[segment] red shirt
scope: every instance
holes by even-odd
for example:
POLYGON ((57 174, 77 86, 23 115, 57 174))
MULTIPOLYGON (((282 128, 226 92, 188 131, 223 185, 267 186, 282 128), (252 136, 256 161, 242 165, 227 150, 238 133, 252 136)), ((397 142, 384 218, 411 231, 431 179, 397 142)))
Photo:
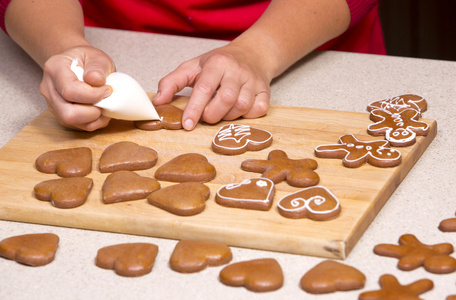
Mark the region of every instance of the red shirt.
MULTIPOLYGON (((79 0, 83 5, 86 26, 90 26, 160 33, 223 39, 231 40, 251 26, 262 14, 269 4, 270 0, 79 0)), ((350 9, 351 17, 350 27, 344 34, 323 45, 318 49, 326 49, 377 54, 386 54, 378 11, 378 0, 347 0, 350 9)), ((4 31, 4 13, 8 4, 12 0, 0 0, 0 24, 4 31)))

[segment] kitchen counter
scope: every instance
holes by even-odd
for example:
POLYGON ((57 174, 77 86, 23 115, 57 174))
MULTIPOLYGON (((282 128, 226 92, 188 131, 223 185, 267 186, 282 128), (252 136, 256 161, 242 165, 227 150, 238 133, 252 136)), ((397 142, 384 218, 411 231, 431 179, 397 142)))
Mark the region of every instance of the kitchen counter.
MULTIPOLYGON (((379 256, 373 253, 374 246, 380 243, 396 244, 401 234, 412 233, 426 245, 448 242, 456 246, 456 233, 442 233, 437 227, 443 219, 454 217, 456 209, 456 187, 454 183, 456 164, 456 140, 453 136, 456 126, 456 84, 456 62, 358 54, 327 51, 313 53, 299 62, 272 83, 271 103, 275 104, 360 112, 365 112, 368 102, 408 93, 422 95, 428 102, 428 110, 423 114, 424 118, 437 120, 438 126, 437 136, 390 198, 343 263, 356 267, 367 276, 366 286, 361 290, 321 295, 310 295, 299 288, 300 278, 310 269, 324 259, 320 258, 232 247, 233 262, 270 257, 277 259, 284 271, 285 283, 278 291, 266 293, 252 293, 243 288, 228 287, 219 282, 218 275, 222 267, 212 267, 196 274, 182 274, 172 271, 167 264, 176 240, 4 221, 0 221, 0 240, 10 236, 38 232, 52 232, 60 236, 60 245, 54 263, 41 267, 29 267, 4 259, 0 259, 0 299, 85 299, 89 298, 104 299, 132 298, 139 299, 282 299, 286 298, 325 299, 356 299, 361 292, 379 289, 378 278, 387 273, 395 275, 403 285, 426 277, 434 282, 434 289, 421 295, 422 299, 442 299, 451 294, 456 294, 456 274, 436 275, 419 268, 413 271, 402 271, 397 268, 397 259, 379 256), (93 264, 98 249, 108 245, 127 242, 150 242, 159 246, 159 253, 151 274, 136 278, 123 278, 112 271, 100 269, 93 264)), ((184 61, 227 42, 222 41, 102 29, 86 28, 88 40, 109 54, 116 61, 117 70, 132 75, 147 91, 155 92, 160 79, 184 61)), ((21 49, 4 34, 0 33, 1 70, 0 75, 0 146, 4 145, 24 127, 46 109, 46 104, 39 92, 42 71, 21 49)), ((190 90, 186 89, 179 94, 189 95, 190 90)))

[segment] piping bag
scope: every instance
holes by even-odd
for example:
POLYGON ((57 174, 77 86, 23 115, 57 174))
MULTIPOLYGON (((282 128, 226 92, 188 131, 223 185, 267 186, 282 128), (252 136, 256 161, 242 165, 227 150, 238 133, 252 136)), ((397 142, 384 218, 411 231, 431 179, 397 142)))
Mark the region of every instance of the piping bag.
MULTIPOLYGON (((112 118, 117 119, 134 121, 145 120, 159 120, 160 118, 147 94, 138 82, 129 75, 119 72, 114 72, 109 75, 106 80, 106 84, 112 87, 112 94, 93 105, 102 109, 102 115, 112 118)), ((83 68, 78 65, 78 60, 74 58, 71 65, 71 69, 80 81, 83 81, 83 68)))

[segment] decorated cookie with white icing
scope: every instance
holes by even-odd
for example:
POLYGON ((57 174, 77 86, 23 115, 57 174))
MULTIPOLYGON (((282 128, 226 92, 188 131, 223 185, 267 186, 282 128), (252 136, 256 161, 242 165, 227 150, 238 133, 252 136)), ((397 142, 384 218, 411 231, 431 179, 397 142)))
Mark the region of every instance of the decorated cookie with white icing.
POLYGON ((386 99, 376 101, 372 102, 368 105, 367 109, 370 113, 372 110, 381 109, 387 111, 391 113, 399 113, 407 109, 413 109, 417 111, 421 114, 427 110, 427 104, 426 100, 422 97, 417 95, 409 94, 398 96, 386 99))
POLYGON ((254 178, 245 180, 240 183, 228 184, 221 187, 217 192, 215 199, 217 203, 223 206, 248 209, 253 209, 266 211, 269 210, 272 205, 273 198, 275 193, 274 183, 270 179, 264 178, 254 178))
POLYGON ((324 187, 320 186, 316 186, 303 189, 299 191, 286 196, 279 200, 278 207, 279 212, 282 216, 295 219, 302 218, 307 218, 318 221, 329 220, 337 217, 341 211, 341 207, 339 201, 331 191, 324 187))
POLYGON ((402 160, 401 152, 395 149, 389 148, 389 142, 384 140, 372 141, 359 141, 354 135, 350 134, 340 137, 339 144, 325 145, 321 145, 316 147, 314 152, 316 157, 323 158, 333 158, 342 159, 344 167, 355 168, 362 166, 365 162, 377 167, 393 167, 399 165, 402 160))
POLYGON ((425 136, 429 131, 429 125, 426 123, 418 120, 420 117, 420 113, 413 109, 409 108, 397 113, 393 113, 380 109, 372 110, 369 118, 376 123, 369 125, 367 131, 370 135, 377 136, 384 135, 391 145, 397 147, 404 147, 412 145, 416 142, 416 136, 425 136))
POLYGON ((221 127, 213 139, 212 146, 213 151, 220 154, 229 155, 236 155, 241 154, 247 151, 258 151, 267 148, 272 144, 273 139, 271 133, 265 130, 254 128, 247 125, 229 124, 221 127))

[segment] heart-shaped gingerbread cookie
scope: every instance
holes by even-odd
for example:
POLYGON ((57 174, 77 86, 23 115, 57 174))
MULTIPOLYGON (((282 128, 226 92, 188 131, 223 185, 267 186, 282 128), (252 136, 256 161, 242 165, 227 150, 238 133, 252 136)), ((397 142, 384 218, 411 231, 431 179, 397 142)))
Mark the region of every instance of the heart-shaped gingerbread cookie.
POLYGON ((205 203, 210 195, 210 189, 204 184, 196 182, 185 182, 183 183, 177 184, 162 188, 151 193, 147 198, 148 202, 153 205, 176 215, 187 216, 195 215, 201 213, 205 208, 205 203))
POLYGON ((302 277, 300 282, 302 289, 309 293, 315 294, 330 293, 338 291, 343 291, 354 290, 363 288, 366 280, 365 275, 356 268, 331 260, 325 260, 310 270, 302 277))
POLYGON ((148 147, 142 146, 130 141, 121 141, 113 144, 107 147, 103 152, 100 158, 99 169, 100 167, 100 172, 105 173, 123 170, 129 170, 131 171, 148 169, 153 167, 157 163, 158 155, 156 151, 148 147))
POLYGON ((318 221, 329 220, 338 216, 341 210, 340 204, 338 200, 327 188, 320 186, 316 186, 314 187, 310 187, 288 195, 280 199, 278 203, 278 210, 281 215, 288 218, 307 218, 318 221))
POLYGON ((35 164, 38 171, 45 173, 51 174, 55 173, 62 177, 81 177, 90 173, 92 169, 92 152, 90 148, 84 147, 79 147, 77 148, 64 149, 49 151, 42 154, 36 159, 35 164))
POLYGON ((226 155, 234 155, 241 154, 247 151, 258 151, 269 147, 273 141, 272 134, 268 131, 251 127, 247 125, 229 124, 221 127, 215 136, 212 142, 212 148, 214 152, 226 155))
POLYGON ((222 186, 217 192, 215 199, 218 204, 229 207, 261 210, 265 211, 270 209, 275 192, 275 188, 274 184, 270 179, 264 178, 252 178, 237 184, 230 184, 222 186))
POLYGON ((50 201, 53 206, 60 208, 74 208, 83 205, 86 201, 89 194, 93 186, 93 181, 91 178, 83 177, 73 177, 69 178, 54 179, 41 182, 34 187, 34 192, 37 199, 44 201, 50 201))
POLYGON ((155 178, 159 180, 175 182, 206 182, 215 178, 216 174, 216 170, 214 166, 210 164, 205 156, 197 153, 186 153, 176 157, 158 168, 155 173, 155 178))
POLYGON ((192 240, 181 240, 176 245, 170 259, 170 267, 177 272, 186 273, 191 273, 198 272, 204 269, 208 266, 217 266, 225 264, 231 261, 232 255, 230 248, 226 245, 222 243, 206 241, 192 240))
POLYGON ((182 129, 182 120, 183 110, 170 104, 164 104, 155 107, 157 112, 161 119, 159 120, 135 121, 134 123, 137 128, 144 130, 154 131, 155 130, 164 129, 173 130, 182 129))
POLYGON ((142 199, 146 198, 152 192, 160 188, 159 182, 153 178, 142 176, 132 171, 117 171, 109 175, 104 182, 102 189, 102 199, 105 204, 115 203, 119 202, 142 199))
POLYGON ((258 259, 234 263, 225 267, 220 273, 220 279, 222 283, 232 286, 244 286, 249 290, 257 292, 265 292, 277 290, 282 287, 284 279, 283 272, 278 262, 274 259, 265 258, 267 259, 258 259))
POLYGON ((53 261, 59 244, 59 238, 57 235, 50 233, 40 233, 36 234, 28 234, 10 237, 5 239, 0 242, 0 256, 9 259, 14 260, 25 265, 36 266, 43 266, 53 261))
POLYGON ((129 277, 141 276, 150 273, 153 267, 158 250, 158 246, 148 243, 128 243, 124 244, 118 244, 105 247, 98 250, 95 263, 98 267, 105 269, 112 269, 119 275, 129 277))

